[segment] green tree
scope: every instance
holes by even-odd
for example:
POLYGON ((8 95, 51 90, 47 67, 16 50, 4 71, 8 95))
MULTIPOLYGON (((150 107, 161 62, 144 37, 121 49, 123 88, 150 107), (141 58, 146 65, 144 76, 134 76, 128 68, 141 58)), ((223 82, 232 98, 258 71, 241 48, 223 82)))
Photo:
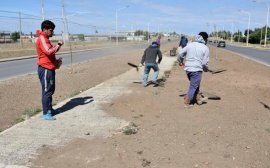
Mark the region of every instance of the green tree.
POLYGON ((233 40, 236 42, 240 41, 238 42, 243 41, 242 36, 243 36, 241 31, 239 30, 233 34, 233 40))
POLYGON ((149 32, 147 31, 145 31, 143 35, 144 35, 144 40, 148 40, 149 36, 149 32))
POLYGON ((85 38, 84 34, 78 34, 78 38, 80 41, 84 41, 85 39, 85 38))
POLYGON ((137 36, 144 36, 144 40, 148 40, 148 32, 146 31, 140 30, 138 30, 134 32, 134 35, 137 36))
POLYGON ((260 31, 256 31, 252 33, 251 33, 249 37, 249 43, 254 44, 259 44, 260 42, 260 31))
MULTIPOLYGON (((254 33, 254 31, 250 29, 249 30, 249 35, 253 33, 254 33)), ((247 36, 247 33, 248 29, 246 29, 244 33, 245 36, 247 36)))
POLYGON ((144 34, 144 31, 140 30, 138 30, 134 32, 135 37, 136 36, 139 36, 144 34))
POLYGON ((20 37, 20 33, 18 32, 13 32, 11 35, 12 40, 15 42, 17 42, 20 37))

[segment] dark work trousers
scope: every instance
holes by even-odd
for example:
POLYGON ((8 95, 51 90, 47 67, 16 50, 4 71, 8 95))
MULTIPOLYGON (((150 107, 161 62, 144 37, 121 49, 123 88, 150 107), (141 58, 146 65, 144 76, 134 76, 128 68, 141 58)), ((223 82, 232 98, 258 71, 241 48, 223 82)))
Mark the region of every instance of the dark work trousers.
POLYGON ((52 95, 54 94, 55 88, 55 70, 51 70, 44 68, 40 66, 38 66, 38 73, 40 81, 42 88, 42 102, 43 114, 45 114, 50 110, 52 110, 52 95))
POLYGON ((188 92, 187 91, 187 96, 192 99, 196 99, 198 93, 199 93, 201 78, 202 80, 202 73, 203 73, 202 71, 192 72, 186 71, 187 76, 190 82, 190 84, 188 92))

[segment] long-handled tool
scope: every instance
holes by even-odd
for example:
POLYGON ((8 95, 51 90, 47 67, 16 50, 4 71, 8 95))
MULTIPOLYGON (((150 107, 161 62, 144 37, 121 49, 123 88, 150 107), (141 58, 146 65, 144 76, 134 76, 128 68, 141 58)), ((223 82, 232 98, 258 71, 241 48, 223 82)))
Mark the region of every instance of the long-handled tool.
MULTIPOLYGON (((139 72, 139 66, 135 64, 128 62, 127 64, 132 67, 136 68, 136 71, 139 72)), ((144 82, 140 81, 137 81, 132 83, 141 84, 144 82)), ((138 74, 140 73, 137 73, 140 79, 143 79, 143 77, 138 74)))
POLYGON ((227 70, 224 69, 212 70, 208 68, 208 71, 212 73, 213 74, 219 73, 227 70))
POLYGON ((138 72, 139 70, 138 65, 136 65, 132 63, 128 62, 127 64, 131 66, 131 67, 135 67, 138 72))
MULTIPOLYGON (((221 97, 218 96, 214 94, 208 92, 204 92, 202 93, 201 91, 200 95, 204 97, 206 97, 210 100, 221 100, 221 97)), ((178 96, 182 97, 186 96, 186 94, 181 94, 178 96)))

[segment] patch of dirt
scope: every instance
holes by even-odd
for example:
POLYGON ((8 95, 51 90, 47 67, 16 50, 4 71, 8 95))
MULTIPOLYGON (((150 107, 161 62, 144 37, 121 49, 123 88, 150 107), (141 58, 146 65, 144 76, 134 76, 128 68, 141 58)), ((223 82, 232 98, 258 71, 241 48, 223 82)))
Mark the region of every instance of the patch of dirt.
MULTIPOLYGON (((109 55, 100 59, 96 59, 86 62, 78 64, 73 65, 74 73, 70 73, 72 68, 68 67, 63 67, 56 71, 56 88, 55 93, 53 97, 53 103, 57 104, 57 103, 74 96, 107 80, 111 78, 119 75, 125 72, 131 68, 127 64, 127 62, 139 63, 141 59, 143 53, 143 49, 133 52, 128 52, 123 55, 109 55)), ((6 129, 17 123, 21 116, 27 111, 37 109, 42 109, 41 102, 41 88, 37 73, 28 75, 17 78, 1 81, 0 82, 0 115, 2 116, 0 119, 0 132, 6 129)), ((165 52, 169 50, 173 44, 172 42, 170 45, 162 47, 162 51, 165 52)), ((82 49, 81 45, 79 49, 82 49)), ((29 50, 31 47, 29 45, 29 50)))
MULTIPOLYGON (((37 159, 33 160, 33 167, 55 167, 59 168, 74 167, 90 167, 94 168, 107 167, 113 168, 162 167, 170 168, 177 167, 243 167, 247 168, 260 167, 270 167, 269 159, 270 155, 270 111, 261 102, 270 103, 270 69, 266 66, 218 48, 210 46, 210 69, 226 69, 226 71, 214 74, 210 73, 204 73, 201 88, 202 93, 208 92, 221 97, 221 100, 208 100, 206 104, 195 106, 189 109, 183 108, 183 98, 179 95, 186 94, 189 84, 183 68, 177 65, 173 66, 171 71, 163 87, 144 87, 139 84, 131 83, 132 94, 125 94, 104 105, 103 110, 112 115, 135 124, 138 130, 135 134, 126 135, 117 133, 108 138, 76 139, 69 143, 57 148, 46 146, 40 150, 40 154, 37 159)), ((57 74, 57 87, 56 100, 65 97, 67 92, 74 87, 83 90, 94 85, 90 79, 101 82, 107 78, 121 73, 130 68, 125 66, 124 56, 115 56, 100 60, 94 60, 84 65, 77 65, 83 70, 78 74, 72 74, 73 80, 64 80, 68 75, 61 70, 57 74), (94 66, 103 66, 102 61, 107 61, 106 66, 112 66, 110 71, 89 74, 94 66), (108 59, 112 64, 108 63, 108 59)), ((142 51, 130 53, 129 61, 139 62, 142 51)), ((37 95, 36 99, 38 99, 40 87, 38 82, 34 82, 31 86, 38 89, 28 96, 37 95)), ((36 100, 37 105, 40 102, 36 100)))

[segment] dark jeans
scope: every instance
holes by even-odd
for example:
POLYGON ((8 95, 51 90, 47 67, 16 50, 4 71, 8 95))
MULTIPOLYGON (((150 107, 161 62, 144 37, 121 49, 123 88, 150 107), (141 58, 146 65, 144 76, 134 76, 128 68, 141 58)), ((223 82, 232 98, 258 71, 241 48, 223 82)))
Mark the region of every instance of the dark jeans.
POLYGON ((202 79, 202 73, 203 73, 202 71, 192 72, 186 71, 187 76, 190 82, 189 91, 188 89, 187 95, 189 98, 196 99, 196 97, 199 92, 201 79, 202 79))
POLYGON ((44 68, 40 66, 38 68, 38 73, 40 81, 42 88, 42 102, 43 114, 45 114, 50 110, 52 110, 52 95, 54 94, 55 88, 55 70, 51 70, 44 68))

